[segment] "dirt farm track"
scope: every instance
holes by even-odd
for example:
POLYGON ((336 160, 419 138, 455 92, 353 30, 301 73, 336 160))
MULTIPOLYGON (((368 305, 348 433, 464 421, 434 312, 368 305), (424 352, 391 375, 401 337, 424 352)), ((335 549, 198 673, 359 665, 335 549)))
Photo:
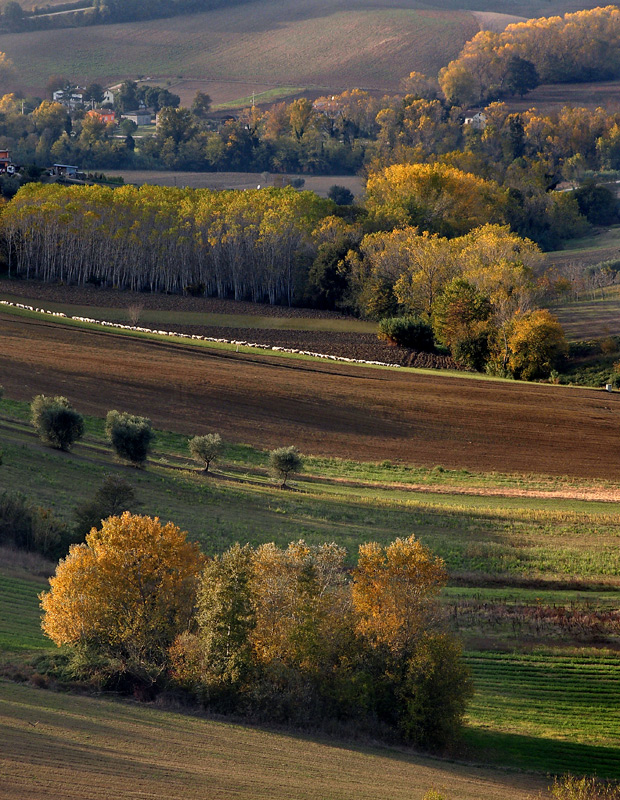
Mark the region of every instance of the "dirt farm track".
POLYGON ((201 349, 167 342, 138 341, 113 333, 78 330, 58 323, 20 318, 0 313, 0 380, 9 396, 29 401, 35 393, 60 393, 68 396, 80 411, 103 416, 111 407, 150 416, 156 426, 189 434, 214 430, 229 440, 268 447, 294 443, 305 453, 376 461, 385 460, 483 470, 529 472, 620 479, 620 395, 592 390, 485 380, 288 359, 270 355, 201 349))

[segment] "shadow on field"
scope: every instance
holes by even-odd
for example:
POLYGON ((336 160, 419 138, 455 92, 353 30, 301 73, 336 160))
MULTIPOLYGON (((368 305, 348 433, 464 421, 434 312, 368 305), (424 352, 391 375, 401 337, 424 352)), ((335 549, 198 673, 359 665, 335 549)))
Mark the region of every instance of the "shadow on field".
POLYGON ((620 778, 620 749, 611 747, 583 744, 552 739, 513 734, 467 729, 464 736, 464 741, 469 750, 471 759, 517 767, 530 771, 537 771, 558 774, 588 774, 616 780, 620 778))

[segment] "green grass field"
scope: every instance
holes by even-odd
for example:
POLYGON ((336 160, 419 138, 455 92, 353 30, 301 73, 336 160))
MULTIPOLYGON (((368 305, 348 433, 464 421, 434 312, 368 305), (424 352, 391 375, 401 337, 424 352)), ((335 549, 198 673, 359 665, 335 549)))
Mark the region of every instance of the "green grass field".
POLYGON ((40 624, 40 615, 38 607, 38 594, 48 586, 46 580, 32 576, 14 577, 4 565, 0 570, 0 652, 8 653, 37 650, 43 648, 50 648, 54 645, 42 635, 40 624))
MULTIPOLYGON (((613 503, 600 499, 578 500, 572 495, 587 489, 604 497, 612 485, 528 476, 486 475, 457 471, 307 458, 306 472, 293 481, 294 491, 282 492, 266 472, 266 452, 242 445, 228 446, 212 477, 203 477, 187 457, 185 437, 158 431, 156 448, 146 470, 138 470, 118 464, 103 439, 102 420, 88 417, 86 437, 68 454, 42 447, 27 425, 28 405, 5 399, 0 402, 0 444, 4 452, 2 488, 21 492, 70 521, 77 503, 90 498, 108 472, 123 476, 136 488, 140 512, 171 519, 200 541, 206 552, 218 552, 236 541, 284 543, 302 537, 313 543, 332 539, 348 547, 353 556, 358 543, 372 539, 384 542, 412 532, 446 560, 452 578, 445 597, 446 604, 473 602, 506 608, 524 605, 582 607, 601 612, 617 608, 620 597, 620 519, 613 503), (492 495, 518 484, 526 496, 492 495)), ((465 758, 541 772, 583 771, 620 778, 620 753, 614 745, 618 738, 620 666, 610 650, 614 640, 584 641, 540 635, 521 637, 505 625, 490 626, 474 622, 461 628, 476 686, 463 745, 465 758)), ((0 572, 0 644, 13 664, 49 646, 38 630, 38 594, 45 585, 42 578, 6 568, 0 572)), ((48 702, 46 693, 39 693, 29 712, 38 715, 48 702)), ((146 724, 142 709, 133 709, 136 724, 146 724)), ((112 748, 122 725, 108 732, 112 748)))
MULTIPOLYGON (((571 488, 564 497, 511 497, 487 494, 492 478, 473 475, 472 485, 479 485, 478 493, 464 494, 458 490, 467 483, 467 475, 455 473, 447 485, 451 473, 439 473, 441 491, 434 491, 432 471, 397 469, 377 464, 350 470, 347 462, 308 459, 307 470, 324 477, 294 480, 296 492, 282 493, 266 471, 267 453, 238 446, 228 451, 222 464, 216 465, 217 475, 206 480, 186 455, 186 438, 171 434, 160 434, 148 471, 119 465, 103 439, 102 420, 90 420, 85 439, 69 455, 40 446, 25 424, 3 418, 0 438, 4 452, 3 487, 23 493, 70 521, 75 505, 91 498, 107 472, 117 472, 134 484, 143 512, 173 520, 199 541, 207 552, 217 552, 237 541, 263 542, 273 540, 281 544, 302 536, 314 543, 335 537, 354 554, 358 544, 371 538, 385 543, 399 535, 413 533, 442 557, 454 574, 497 574, 519 578, 530 576, 546 580, 582 579, 616 584, 620 569, 620 552, 617 547, 620 522, 613 505, 603 500, 573 500, 571 488), (417 481, 418 475, 426 478, 426 485, 417 481)), ((1 401, 2 416, 18 405, 22 418, 27 415, 26 405, 1 401)), ((508 475, 497 480, 508 482, 508 475)))
POLYGON ((469 652, 467 656, 476 687, 476 693, 470 708, 466 741, 476 749, 484 748, 492 759, 526 769, 548 771, 556 773, 593 774, 603 777, 617 778, 620 774, 620 751, 617 746, 620 729, 620 672, 616 655, 595 655, 565 656, 547 653, 527 655, 469 652))

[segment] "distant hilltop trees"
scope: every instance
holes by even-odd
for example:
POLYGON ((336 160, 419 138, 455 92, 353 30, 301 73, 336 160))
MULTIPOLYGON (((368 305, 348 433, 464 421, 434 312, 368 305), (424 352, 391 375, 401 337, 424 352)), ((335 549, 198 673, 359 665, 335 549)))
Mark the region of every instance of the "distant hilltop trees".
POLYGON ((127 22, 175 16, 181 14, 205 11, 222 6, 238 4, 246 0, 147 0, 74 0, 52 6, 48 5, 39 6, 33 11, 23 9, 19 2, 12 0, 4 6, 0 19, 0 25, 5 31, 16 32, 54 28, 62 28, 120 22, 127 22))
POLYGON ((447 100, 458 105, 479 104, 514 94, 523 94, 540 83, 555 83, 611 80, 620 77, 620 8, 610 5, 555 17, 534 19, 510 25, 501 33, 482 31, 466 44, 460 55, 439 73, 439 82, 447 100))

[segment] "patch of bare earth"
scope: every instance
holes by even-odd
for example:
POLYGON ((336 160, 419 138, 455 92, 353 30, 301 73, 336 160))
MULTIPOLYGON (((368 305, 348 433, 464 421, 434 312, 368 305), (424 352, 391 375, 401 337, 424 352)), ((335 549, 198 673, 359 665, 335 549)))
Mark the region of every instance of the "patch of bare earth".
POLYGON ((502 382, 391 370, 375 370, 353 365, 287 359, 260 352, 248 354, 131 338, 112 332, 86 331, 50 321, 26 319, 0 312, 0 380, 9 396, 28 401, 39 392, 67 395, 81 411, 102 417, 111 407, 149 416, 157 427, 191 435, 201 419, 228 440, 268 448, 291 443, 310 454, 374 461, 388 459, 405 463, 468 469, 478 472, 531 473, 620 480, 620 450, 617 445, 620 416, 620 397, 591 390, 512 382, 502 382))

